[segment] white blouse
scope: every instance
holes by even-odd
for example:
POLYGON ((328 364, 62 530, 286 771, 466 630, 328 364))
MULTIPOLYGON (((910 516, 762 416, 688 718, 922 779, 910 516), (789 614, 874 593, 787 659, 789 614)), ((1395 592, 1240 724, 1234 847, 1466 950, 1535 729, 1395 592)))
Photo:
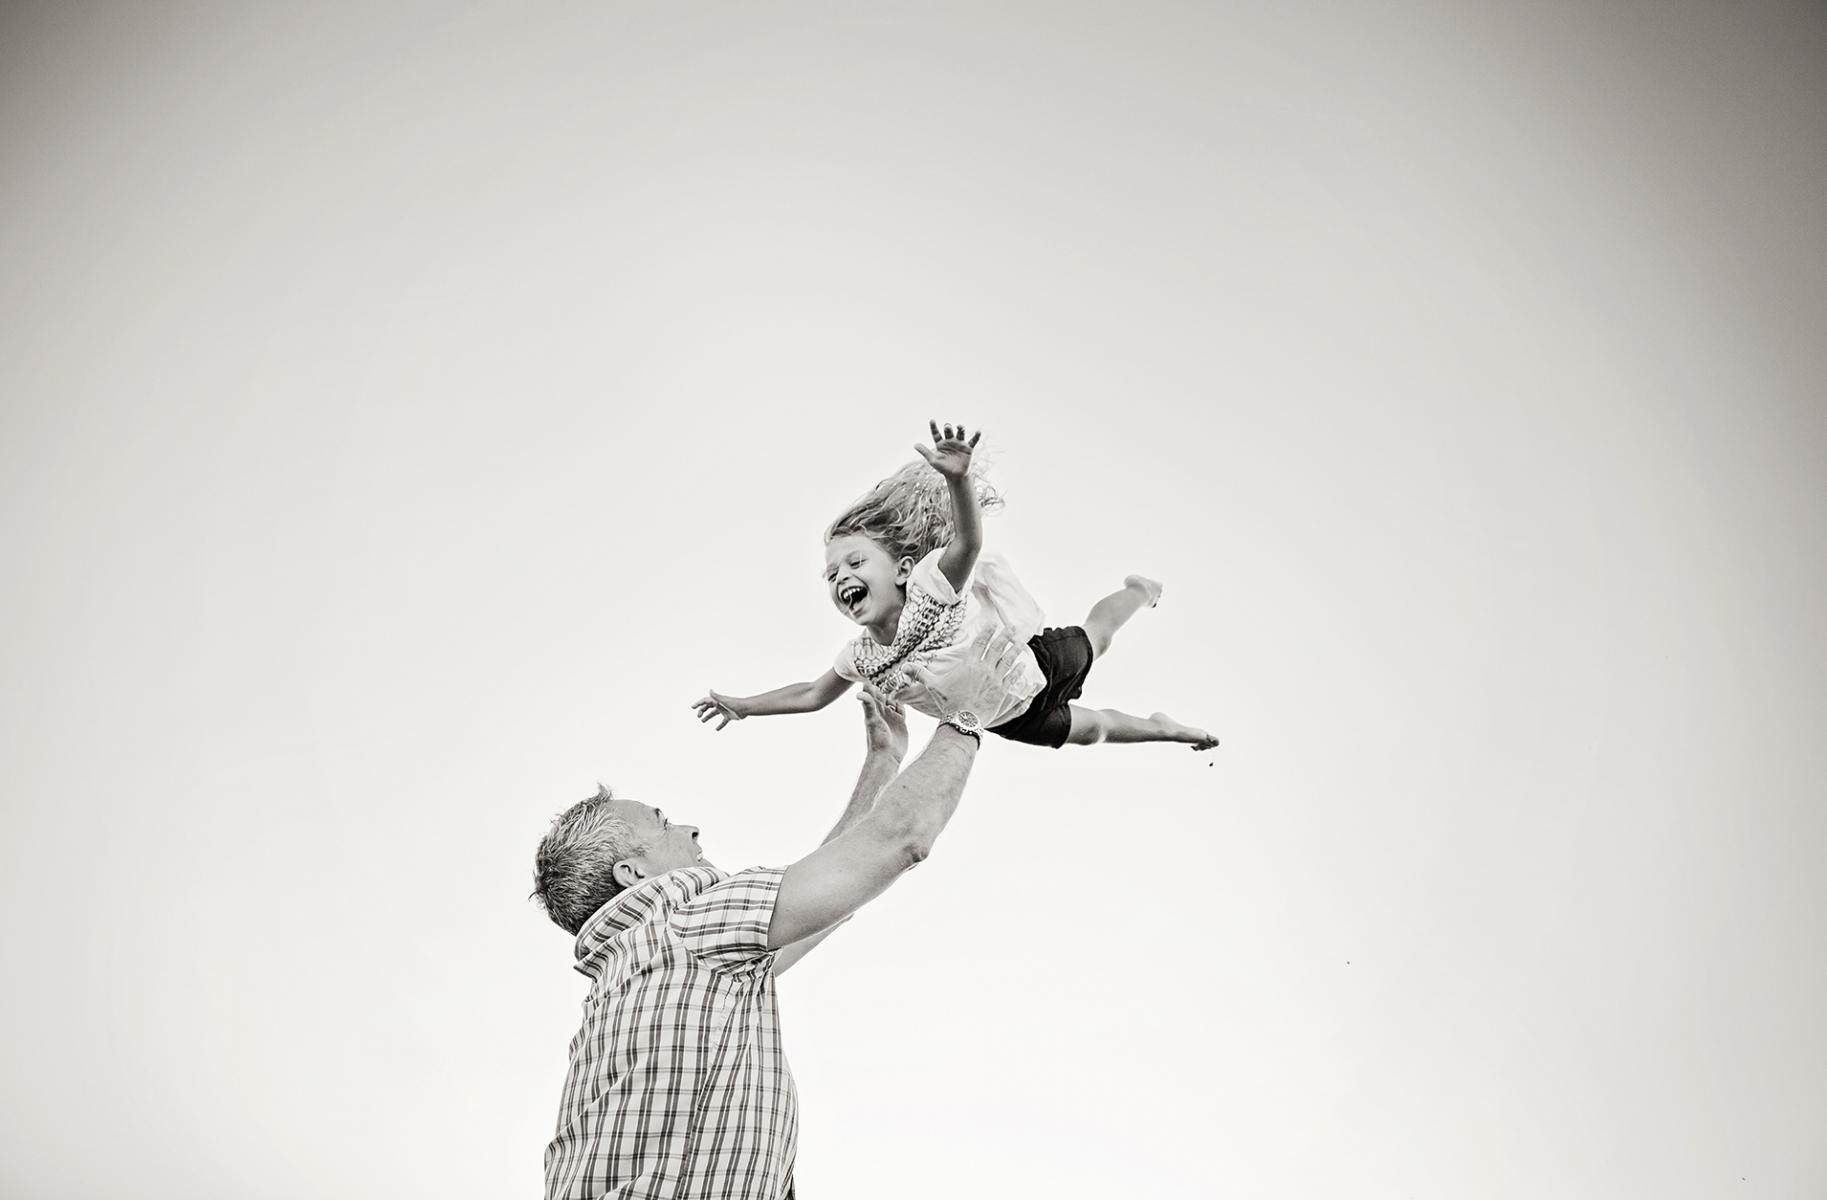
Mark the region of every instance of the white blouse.
POLYGON ((903 703, 934 718, 942 718, 926 688, 905 670, 911 664, 938 673, 961 661, 967 648, 984 626, 998 626, 1024 648, 1016 676, 1016 699, 999 715, 979 714, 987 727, 1004 723, 1023 713, 1046 682, 1027 641, 1042 629, 1043 613, 1000 555, 982 553, 961 597, 938 567, 943 547, 923 557, 909 576, 894 643, 882 646, 866 631, 842 647, 834 663, 835 673, 849 681, 870 683, 903 703))

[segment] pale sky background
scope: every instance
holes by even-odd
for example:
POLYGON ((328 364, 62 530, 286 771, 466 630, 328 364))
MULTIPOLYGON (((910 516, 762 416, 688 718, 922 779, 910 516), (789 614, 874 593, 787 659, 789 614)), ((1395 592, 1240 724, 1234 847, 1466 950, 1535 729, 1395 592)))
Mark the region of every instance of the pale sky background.
POLYGON ((855 705, 708 732, 687 706, 708 687, 746 693, 816 674, 851 631, 819 587, 820 530, 840 506, 906 459, 930 416, 981 426, 1009 505, 986 529, 1058 624, 1139 570, 1168 584, 1093 673, 1086 699, 1213 727, 1223 748, 988 746, 938 853, 782 982, 783 1026, 803 1097, 803 1197, 1822 1197, 1827 1177, 1827 10, 1808 4, 1548 4, 16 5, 0 14, 0 789, 5 797, 0 1192, 9 1198, 535 1196, 583 989, 564 936, 528 900, 532 849, 550 817, 604 780, 693 824, 724 868, 788 863, 814 847, 846 799, 862 745, 855 705))

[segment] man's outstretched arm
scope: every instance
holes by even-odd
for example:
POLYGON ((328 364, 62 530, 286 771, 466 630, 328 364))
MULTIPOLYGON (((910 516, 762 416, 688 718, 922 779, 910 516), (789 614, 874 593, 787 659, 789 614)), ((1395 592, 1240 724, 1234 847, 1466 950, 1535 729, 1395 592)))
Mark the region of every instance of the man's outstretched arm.
MULTIPOLYGON (((886 786, 895 778, 909 746, 905 719, 898 704, 866 688, 859 697, 864 714, 866 754, 855 788, 842 815, 820 845, 827 845, 860 821, 870 810, 886 786)), ((786 971, 839 926, 834 926, 785 947, 775 955, 773 970, 776 977, 786 971)))
MULTIPOLYGON (((979 744, 979 737, 943 723, 921 756, 891 783, 869 811, 847 829, 784 872, 768 929, 768 948, 779 949, 828 930, 887 889, 902 873, 925 858, 956 808, 979 744)), ((974 640, 964 662, 937 678, 915 669, 946 719, 968 727, 980 714, 1001 712, 1010 700, 1022 648, 1005 635, 986 630, 974 640)))

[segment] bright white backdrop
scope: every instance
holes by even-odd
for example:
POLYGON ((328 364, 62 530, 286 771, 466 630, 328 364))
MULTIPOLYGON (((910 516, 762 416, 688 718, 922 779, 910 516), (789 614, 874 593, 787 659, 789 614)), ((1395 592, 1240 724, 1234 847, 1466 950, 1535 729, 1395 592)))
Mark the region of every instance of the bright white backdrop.
POLYGON ((987 531, 1062 623, 1137 569, 1169 585, 1096 672, 1087 698, 1210 725, 1223 749, 989 747, 938 854, 782 983, 785 1031, 802 1090, 804 1196, 1803 1197, 1827 1190, 1825 580, 1827 38, 1819 8, 1568 3, 1545 5, 1179 5, 9 6, 0 22, 0 628, 6 1068, 0 1075, 0 1192, 17 1197, 531 1196, 582 989, 563 937, 524 898, 544 822, 603 779, 696 824, 722 866, 786 862, 814 846, 845 798, 860 745, 854 706, 708 733, 687 707, 706 688, 751 691, 820 670, 848 629, 820 595, 818 532, 836 508, 904 459, 930 415, 983 426, 1010 504, 987 531))

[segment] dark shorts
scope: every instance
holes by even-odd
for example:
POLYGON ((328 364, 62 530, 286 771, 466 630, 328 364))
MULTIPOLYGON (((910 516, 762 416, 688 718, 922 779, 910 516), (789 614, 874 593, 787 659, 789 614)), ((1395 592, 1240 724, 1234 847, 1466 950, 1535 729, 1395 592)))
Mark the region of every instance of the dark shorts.
POLYGON ((1066 744, 1071 726, 1069 702, 1079 697, 1094 658, 1092 645, 1082 627, 1047 628, 1029 640, 1029 644, 1045 678, 1045 683, 1026 711, 1009 721, 989 728, 990 732, 1014 741, 1057 748, 1066 744))

